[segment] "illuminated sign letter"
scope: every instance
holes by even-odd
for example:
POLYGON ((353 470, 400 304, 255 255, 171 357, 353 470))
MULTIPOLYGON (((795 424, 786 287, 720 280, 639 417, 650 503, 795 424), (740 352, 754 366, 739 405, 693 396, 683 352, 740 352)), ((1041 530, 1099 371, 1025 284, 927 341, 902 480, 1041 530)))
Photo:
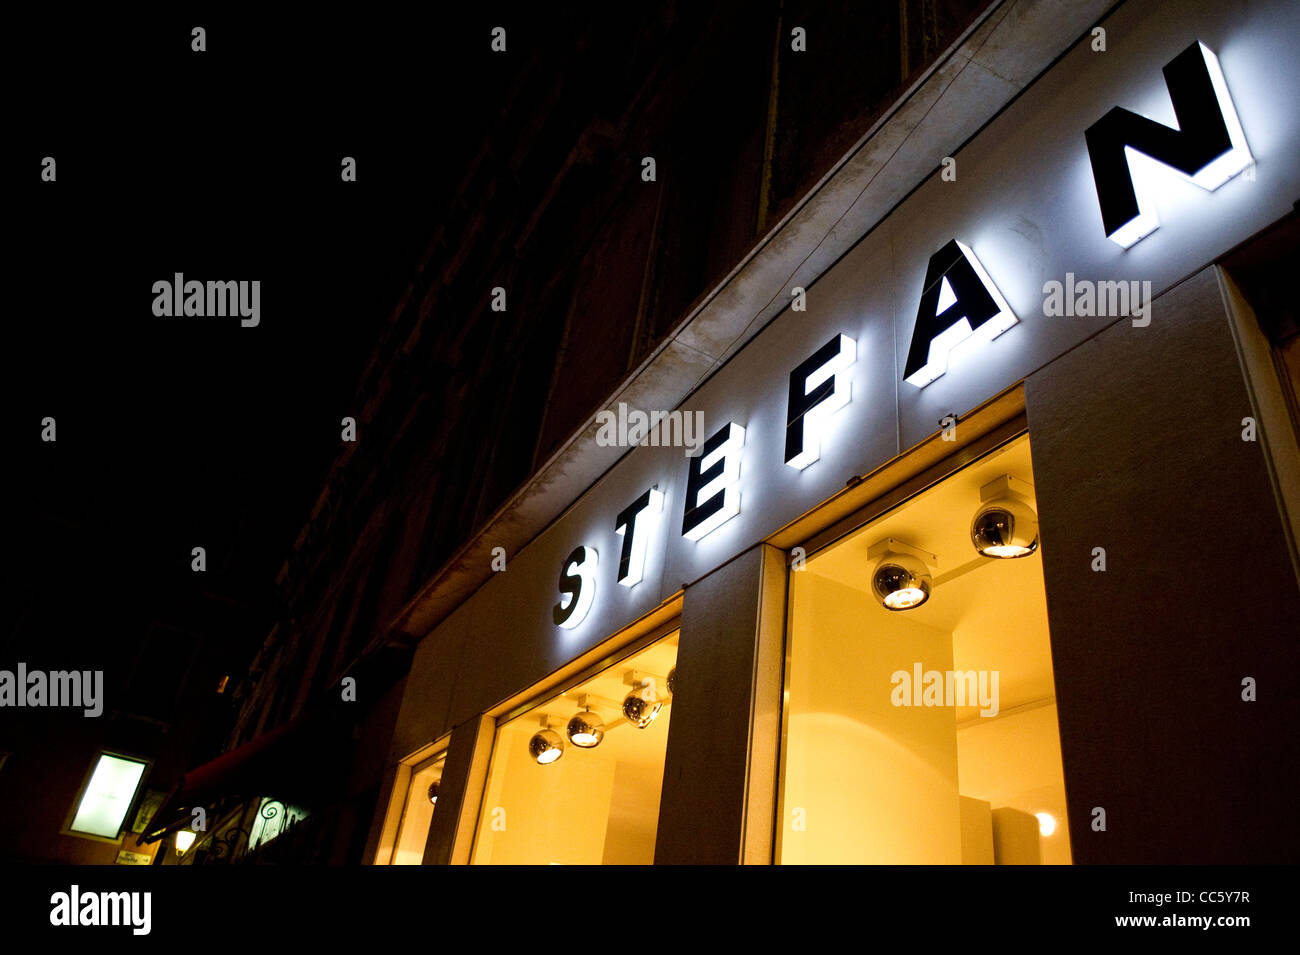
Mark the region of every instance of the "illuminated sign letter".
POLYGON ((1208 191, 1214 191, 1253 162, 1216 55, 1201 43, 1193 43, 1162 69, 1178 126, 1174 129, 1117 106, 1084 133, 1107 237, 1126 249, 1156 229, 1160 225, 1149 197, 1138 198, 1130 168, 1130 149, 1156 160, 1208 191))
POLYGON ((904 377, 907 383, 923 388, 946 372, 949 351, 968 338, 989 342, 1014 325, 1017 319, 969 247, 953 239, 932 256, 928 266, 916 322, 905 368, 904 377))
POLYGON ((819 433, 826 419, 849 402, 851 385, 846 371, 856 360, 856 345, 853 339, 842 334, 835 337, 792 371, 790 379, 785 447, 785 463, 800 470, 818 460, 820 452, 819 433))
POLYGON ((681 533, 688 539, 698 541, 739 512, 740 497, 737 485, 740 467, 739 454, 744 442, 744 428, 734 423, 729 423, 705 441, 700 455, 689 459, 685 506, 681 533))
POLYGON ((591 548, 579 545, 565 560, 559 578, 559 589, 562 595, 560 602, 553 609, 553 620, 556 625, 569 629, 577 627, 585 617, 594 599, 595 580, 594 573, 597 562, 597 552, 591 548))
POLYGON ((663 494, 656 488, 650 488, 616 517, 616 531, 622 538, 618 571, 618 583, 628 588, 642 581, 649 531, 644 522, 638 527, 638 516, 644 512, 657 513, 662 510, 663 494))

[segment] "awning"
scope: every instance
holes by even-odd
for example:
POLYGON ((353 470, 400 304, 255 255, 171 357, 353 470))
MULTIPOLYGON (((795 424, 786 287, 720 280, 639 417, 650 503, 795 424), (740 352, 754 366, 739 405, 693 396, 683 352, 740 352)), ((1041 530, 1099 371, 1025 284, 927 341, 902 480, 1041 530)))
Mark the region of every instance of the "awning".
POLYGON ((354 742, 353 730, 372 704, 410 669, 410 647, 392 644, 376 646, 348 670, 358 686, 358 702, 341 701, 337 682, 317 696, 312 708, 301 716, 199 766, 181 776, 149 823, 141 842, 150 843, 191 824, 191 809, 256 797, 271 797, 310 807, 323 798, 332 798, 345 786, 352 767, 354 742))
POLYGON ((208 807, 227 800, 266 796, 308 804, 346 775, 351 761, 351 720, 341 720, 337 711, 301 717, 272 730, 183 774, 151 820, 141 841, 149 844, 176 830, 188 827, 193 819, 190 810, 198 806, 208 807))

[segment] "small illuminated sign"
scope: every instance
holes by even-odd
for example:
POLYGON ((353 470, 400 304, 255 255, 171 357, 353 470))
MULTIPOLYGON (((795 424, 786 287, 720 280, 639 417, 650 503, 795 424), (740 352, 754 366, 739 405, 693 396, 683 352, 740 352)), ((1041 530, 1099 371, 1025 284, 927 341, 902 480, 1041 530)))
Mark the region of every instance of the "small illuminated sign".
POLYGON ((625 587, 633 587, 643 579, 645 559, 651 530, 649 518, 661 512, 663 505, 663 494, 656 488, 650 488, 619 514, 616 520, 616 531, 622 539, 617 582, 625 587))
POLYGON ((931 257, 926 274, 915 326, 904 373, 905 381, 917 387, 924 387, 947 372, 949 352, 968 339, 989 342, 1016 324, 1017 320, 999 291, 970 248, 954 239, 950 241, 931 257))
POLYGON ((565 559, 559 578, 560 601, 553 609, 553 620, 556 625, 568 629, 576 628, 586 616, 594 600, 597 553, 592 547, 579 546, 565 559))
POLYGON ((1155 160, 1207 191, 1214 191, 1254 162, 1216 55, 1202 43, 1196 41, 1162 69, 1178 128, 1173 128, 1119 107, 1114 107, 1084 133, 1107 237, 1126 249, 1158 228, 1159 222, 1151 197, 1140 195, 1131 171, 1132 153, 1140 153, 1155 160))
POLYGON ((69 831, 110 839, 117 839, 134 798, 139 783, 147 766, 143 761, 101 753, 82 794, 70 826, 69 831))
POLYGON ((699 540, 739 513, 741 500, 738 485, 740 469, 740 452, 744 443, 744 428, 731 421, 704 442, 700 455, 690 459, 687 481, 682 529, 683 536, 693 541, 699 540))
POLYGON ((793 370, 790 378, 785 445, 785 464, 801 470, 819 459, 821 433, 827 420, 835 412, 849 403, 851 386, 847 371, 856 360, 856 342, 840 333, 793 370))

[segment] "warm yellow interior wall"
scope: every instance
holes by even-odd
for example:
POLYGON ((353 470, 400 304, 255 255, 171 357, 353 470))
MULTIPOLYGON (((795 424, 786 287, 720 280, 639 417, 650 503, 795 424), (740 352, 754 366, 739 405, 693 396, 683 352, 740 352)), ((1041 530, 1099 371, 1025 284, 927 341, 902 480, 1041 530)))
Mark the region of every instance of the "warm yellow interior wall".
POLYGON ((605 837, 605 845, 602 863, 608 865, 648 865, 653 863, 667 742, 672 706, 665 706, 653 723, 644 729, 635 729, 626 725, 607 734, 603 747, 610 744, 610 753, 616 757, 614 785, 605 837))
POLYGON ((971 798, 963 795, 960 800, 962 832, 962 864, 967 865, 994 865, 993 825, 990 804, 986 801, 971 798))
POLYGON ((1041 550, 1019 560, 993 560, 975 554, 968 531, 984 487, 1005 474, 1033 487, 1029 440, 1022 437, 995 451, 816 554, 790 573, 789 653, 779 862, 987 863, 1000 852, 1003 862, 1071 862, 1041 550), (898 614, 885 610, 871 591, 871 544, 893 537, 931 554, 932 595, 924 605, 898 614), (891 676, 897 670, 912 675, 916 664, 925 672, 957 670, 978 675, 993 704, 895 706, 891 676), (1041 837, 1025 821, 1045 812, 1055 819, 1055 832, 1041 837))
POLYGON ((866 616, 868 595, 811 574, 795 575, 792 590, 792 651, 781 859, 783 863, 875 863, 960 864, 961 836, 955 728, 952 708, 892 706, 890 674, 921 661, 928 670, 952 668, 952 637, 899 614, 866 616))
POLYGON ((676 661, 676 634, 672 634, 502 726, 498 731, 473 854, 475 864, 652 864, 672 707, 664 679, 676 661), (583 749, 566 742, 563 755, 551 764, 538 765, 528 752, 528 741, 541 727, 541 715, 548 716, 551 728, 564 737, 564 723, 582 708, 583 699, 606 724, 604 740, 595 748, 583 749), (642 730, 621 720, 621 700, 632 688, 628 681, 631 672, 655 679, 658 694, 666 701, 655 720, 642 730))
POLYGON ((433 813, 435 808, 428 798, 428 790, 431 783, 440 778, 443 767, 442 763, 412 774, 412 780, 407 793, 405 805, 392 863, 398 865, 417 865, 422 864, 433 813))
POLYGON ((540 765, 527 752, 528 739, 540 726, 530 721, 515 721, 500 731, 492 775, 500 780, 486 804, 474 861, 480 864, 552 864, 595 865, 603 861, 606 829, 614 783, 615 762, 599 749, 574 753, 571 746, 554 764, 540 765))
POLYGON ((957 733, 961 790, 963 795, 987 801, 995 808, 1008 807, 1028 813, 1050 812, 1057 823, 1052 836, 1041 837, 1042 864, 1070 864, 1071 859, 1056 704, 1052 703, 985 719, 976 719, 961 726, 957 733))

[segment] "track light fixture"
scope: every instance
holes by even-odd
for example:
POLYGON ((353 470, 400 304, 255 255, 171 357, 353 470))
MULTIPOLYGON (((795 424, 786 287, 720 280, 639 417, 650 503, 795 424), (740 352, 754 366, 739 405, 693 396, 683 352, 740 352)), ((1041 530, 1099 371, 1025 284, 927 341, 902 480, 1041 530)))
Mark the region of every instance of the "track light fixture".
POLYGON ((596 747, 603 740, 605 732, 605 724, 597 714, 591 711, 588 700, 585 695, 578 700, 585 710, 574 715, 568 722, 566 728, 566 735, 569 741, 576 746, 588 749, 596 747))
POLYGON ((644 730, 656 718, 663 706, 663 701, 659 699, 655 687, 655 680, 651 677, 642 677, 633 673, 631 678, 636 688, 625 697, 622 706, 623 716, 630 724, 644 730))
POLYGON ((558 733, 549 728, 549 719, 544 714, 541 718, 542 728, 529 739, 529 753, 538 763, 544 765, 552 763, 559 759, 563 754, 564 748, 564 742, 558 733))
MULTIPOLYGON (((607 731, 625 723, 640 729, 646 729, 665 706, 672 702, 672 687, 675 681, 675 666, 666 678, 634 669, 623 672, 623 683, 632 688, 621 702, 586 692, 577 694, 577 705, 582 708, 565 723, 562 733, 552 729, 549 715, 540 715, 541 728, 528 740, 529 753, 539 764, 546 765, 555 762, 563 755, 566 741, 580 749, 592 749, 601 744, 607 731), (596 710, 595 706, 620 710, 620 718, 607 725, 596 710), (669 686, 668 694, 662 697, 656 688, 664 682, 669 686)), ((430 800, 435 803, 438 783, 430 785, 430 800)))
POLYGON ((1030 556, 1038 547, 1038 519, 1032 504, 1033 486, 1010 475, 1004 475, 981 487, 981 504, 972 521, 970 533, 972 542, 977 552, 986 557, 1007 559, 1030 556))
POLYGON ((886 538, 868 549, 868 558, 875 561, 871 579, 873 592, 886 610, 897 611, 913 609, 923 604, 929 599, 932 585, 931 566, 937 565, 937 557, 892 538, 886 538))

